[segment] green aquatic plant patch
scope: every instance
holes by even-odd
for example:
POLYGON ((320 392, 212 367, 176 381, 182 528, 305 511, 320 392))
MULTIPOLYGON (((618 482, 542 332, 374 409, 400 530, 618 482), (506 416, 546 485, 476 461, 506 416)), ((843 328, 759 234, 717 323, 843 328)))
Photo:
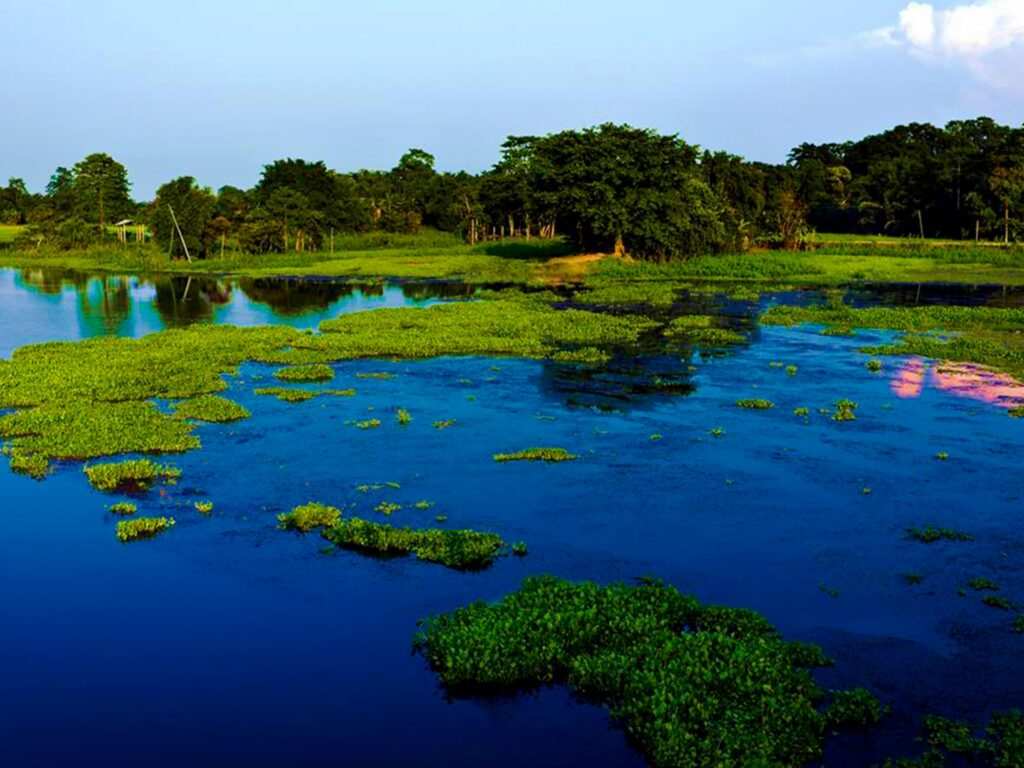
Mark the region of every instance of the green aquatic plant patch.
POLYGON ((372 522, 357 518, 346 518, 321 532, 324 538, 339 547, 384 556, 395 556, 413 554, 419 559, 444 565, 458 570, 476 570, 489 566, 504 547, 504 542, 499 535, 468 530, 450 530, 401 528, 372 522))
POLYGON ((911 528, 907 530, 908 537, 921 543, 930 544, 936 543, 941 541, 960 542, 969 542, 974 541, 974 537, 967 533, 955 529, 931 526, 927 526, 923 528, 911 528))
POLYGON ((145 539, 152 538, 167 530, 175 525, 175 518, 161 517, 144 517, 128 520, 122 520, 117 523, 115 535, 122 542, 128 542, 145 539))
POLYGON ((775 306, 760 316, 761 324, 790 326, 802 324, 820 324, 833 329, 868 328, 901 331, 906 334, 895 343, 865 348, 863 352, 874 355, 919 356, 959 362, 980 364, 1017 375, 1024 374, 1024 309, 1010 308, 938 306, 854 308, 846 305, 833 303, 828 305, 811 307, 775 306))
POLYGON ((438 430, 443 430, 452 427, 457 423, 455 419, 447 419, 445 420, 440 420, 433 422, 433 427, 438 430))
POLYGON ((817 708, 823 696, 803 664, 822 661, 823 655, 784 641, 770 624, 754 612, 705 605, 653 580, 635 586, 574 583, 547 576, 528 578, 517 591, 492 604, 480 602, 425 620, 414 642, 446 687, 457 694, 512 691, 565 682, 577 693, 606 705, 652 766, 798 766, 820 758, 828 718, 817 708))
POLYGON ((493 455, 493 460, 500 463, 516 462, 520 461, 557 463, 576 460, 578 456, 562 448, 554 447, 536 447, 508 453, 498 453, 493 455))
POLYGON ((341 519, 341 511, 335 507, 316 502, 311 502, 295 507, 290 512, 282 513, 277 516, 279 528, 286 530, 293 530, 306 533, 318 528, 330 527, 338 524, 341 519))
POLYGON ((744 409, 753 410, 769 410, 774 408, 775 404, 771 400, 756 398, 757 399, 752 398, 750 399, 743 399, 736 401, 736 406, 744 409))
POLYGON ((181 471, 174 467, 158 464, 145 459, 85 466, 84 471, 91 485, 95 488, 105 492, 146 490, 159 480, 175 480, 181 476, 181 471))
POLYGON ((316 392, 308 390, 280 387, 264 387, 255 389, 254 393, 261 396, 272 396, 284 402, 292 403, 305 402, 310 400, 318 396, 316 392))
POLYGON ((395 414, 397 422, 403 426, 410 424, 412 422, 413 418, 410 412, 404 408, 398 408, 395 414))
POLYGON ((274 372, 274 377, 284 382, 320 382, 334 379, 334 370, 326 364, 310 364, 285 367, 274 372))
POLYGON ((361 372, 355 374, 357 378, 371 380, 390 380, 395 378, 396 374, 385 372, 361 372))
POLYGON ((857 403, 848 399, 837 400, 834 405, 835 409, 831 417, 833 421, 842 422, 852 421, 856 419, 856 411, 858 407, 857 403))
POLYGON ((250 418, 251 414, 247 409, 235 402, 217 395, 203 395, 183 401, 174 406, 174 413, 180 418, 213 423, 226 423, 250 418))
POLYGON ((130 502, 118 502, 108 506, 107 509, 112 514, 120 516, 133 516, 137 511, 137 505, 130 502))
MULTIPOLYGON (((10 360, 0 360, 0 409, 18 409, 0 417, 0 434, 13 467, 42 478, 51 459, 86 459, 134 452, 155 453, 183 452, 200 447, 191 420, 161 411, 153 400, 186 400, 222 392, 227 386, 224 376, 235 374, 243 362, 312 366, 360 358, 423 358, 442 355, 495 355, 536 358, 635 344, 641 333, 659 325, 654 321, 636 316, 615 316, 577 310, 558 310, 539 297, 505 297, 422 308, 401 308, 354 314, 323 322, 320 335, 282 326, 244 328, 208 324, 164 331, 138 339, 109 337, 31 345, 16 350, 10 360)), ((255 391, 294 403, 314 397, 317 393, 266 387, 255 391)))
POLYGON ((195 501, 194 506, 197 512, 204 515, 211 515, 214 509, 214 505, 212 501, 206 500, 195 501))

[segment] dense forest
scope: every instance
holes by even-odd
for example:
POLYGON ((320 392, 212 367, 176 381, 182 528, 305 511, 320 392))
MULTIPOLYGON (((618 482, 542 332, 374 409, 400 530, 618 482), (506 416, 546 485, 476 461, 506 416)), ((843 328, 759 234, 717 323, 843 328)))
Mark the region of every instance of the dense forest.
POLYGON ((226 248, 255 253, 330 249, 335 235, 376 231, 414 233, 424 228, 456 233, 470 243, 507 237, 566 238, 582 251, 627 252, 640 258, 667 259, 761 245, 798 249, 810 232, 1019 241, 1024 239, 1024 130, 981 118, 936 126, 914 123, 846 144, 798 145, 783 166, 750 162, 729 153, 704 151, 676 137, 613 123, 540 137, 509 137, 494 168, 480 174, 437 172, 432 154, 411 148, 390 171, 336 172, 321 162, 282 158, 265 166, 257 186, 247 190, 226 186, 214 191, 186 175, 163 184, 149 203, 133 201, 126 168, 107 154, 91 154, 72 167, 57 167, 44 193, 31 193, 17 177, 0 189, 0 223, 28 225, 15 244, 24 248, 82 248, 115 236, 110 225, 126 219, 146 226, 144 235, 173 256, 213 257, 226 248))

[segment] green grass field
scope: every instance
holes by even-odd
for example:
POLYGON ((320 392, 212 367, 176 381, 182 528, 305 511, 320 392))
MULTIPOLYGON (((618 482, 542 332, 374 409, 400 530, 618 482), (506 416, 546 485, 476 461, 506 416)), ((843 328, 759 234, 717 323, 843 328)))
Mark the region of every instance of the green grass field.
POLYGON ((24 228, 23 226, 17 225, 0 224, 0 244, 11 243, 24 228))

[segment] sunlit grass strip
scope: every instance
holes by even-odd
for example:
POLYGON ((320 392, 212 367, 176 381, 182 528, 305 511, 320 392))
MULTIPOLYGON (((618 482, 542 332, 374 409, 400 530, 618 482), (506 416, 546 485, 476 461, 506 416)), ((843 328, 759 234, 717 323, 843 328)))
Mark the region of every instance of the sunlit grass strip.
POLYGON ((251 413, 238 403, 216 395, 202 395, 198 397, 183 401, 174 406, 175 415, 180 418, 213 423, 226 423, 245 419, 250 417, 251 413))
POLYGON ((577 693, 606 705, 654 767, 674 766, 805 765, 821 758, 827 719, 817 707, 823 696, 804 666, 823 662, 823 654, 783 641, 771 625, 754 612, 707 606, 655 581, 636 586, 573 583, 550 577, 533 577, 496 604, 479 602, 425 621, 414 642, 448 689, 458 693, 511 691, 564 682, 577 693))
POLYGON ((120 491, 147 490, 157 479, 172 480, 181 476, 181 471, 174 467, 157 464, 147 459, 99 464, 84 467, 84 471, 91 485, 98 490, 109 492, 120 491))
POLYGON ((401 528, 367 521, 360 518, 345 518, 334 526, 324 530, 321 535, 339 547, 384 556, 393 556, 413 554, 419 559, 444 565, 458 570, 476 570, 489 567, 504 546, 503 540, 496 534, 465 530, 450 530, 401 528))
POLYGON ((334 372, 332 368, 325 364, 311 364, 309 365, 293 366, 280 369, 274 372, 274 377, 282 381, 289 382, 314 382, 327 381, 334 378, 334 372))
POLYGON ((498 453, 493 455, 493 460, 500 463, 524 461, 529 462, 542 462, 557 463, 577 460, 578 456, 563 448, 553 447, 536 447, 509 453, 498 453))
POLYGON ((129 520, 118 521, 116 528, 116 537, 123 542, 152 538, 167 530, 175 525, 175 519, 166 517, 152 518, 143 517, 129 520))
POLYGON ((279 529, 292 530, 307 533, 315 529, 334 526, 341 521, 341 511, 335 507, 316 502, 311 502, 297 507, 289 512, 277 515, 279 529))

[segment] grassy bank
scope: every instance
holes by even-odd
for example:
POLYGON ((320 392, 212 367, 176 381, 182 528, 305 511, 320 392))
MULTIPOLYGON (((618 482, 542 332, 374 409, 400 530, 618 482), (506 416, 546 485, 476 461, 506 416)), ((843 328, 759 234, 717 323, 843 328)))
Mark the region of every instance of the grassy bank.
POLYGON ((477 283, 526 283, 543 279, 551 257, 566 255, 566 246, 560 241, 508 241, 468 246, 452 236, 431 233, 417 236, 389 235, 385 237, 355 236, 336 242, 336 252, 319 252, 256 254, 227 251, 223 258, 170 260, 162 249, 151 246, 100 246, 75 251, 5 249, 0 254, 0 266, 23 268, 54 268, 93 272, 161 274, 209 274, 254 277, 287 276, 433 278, 454 279, 477 283))

